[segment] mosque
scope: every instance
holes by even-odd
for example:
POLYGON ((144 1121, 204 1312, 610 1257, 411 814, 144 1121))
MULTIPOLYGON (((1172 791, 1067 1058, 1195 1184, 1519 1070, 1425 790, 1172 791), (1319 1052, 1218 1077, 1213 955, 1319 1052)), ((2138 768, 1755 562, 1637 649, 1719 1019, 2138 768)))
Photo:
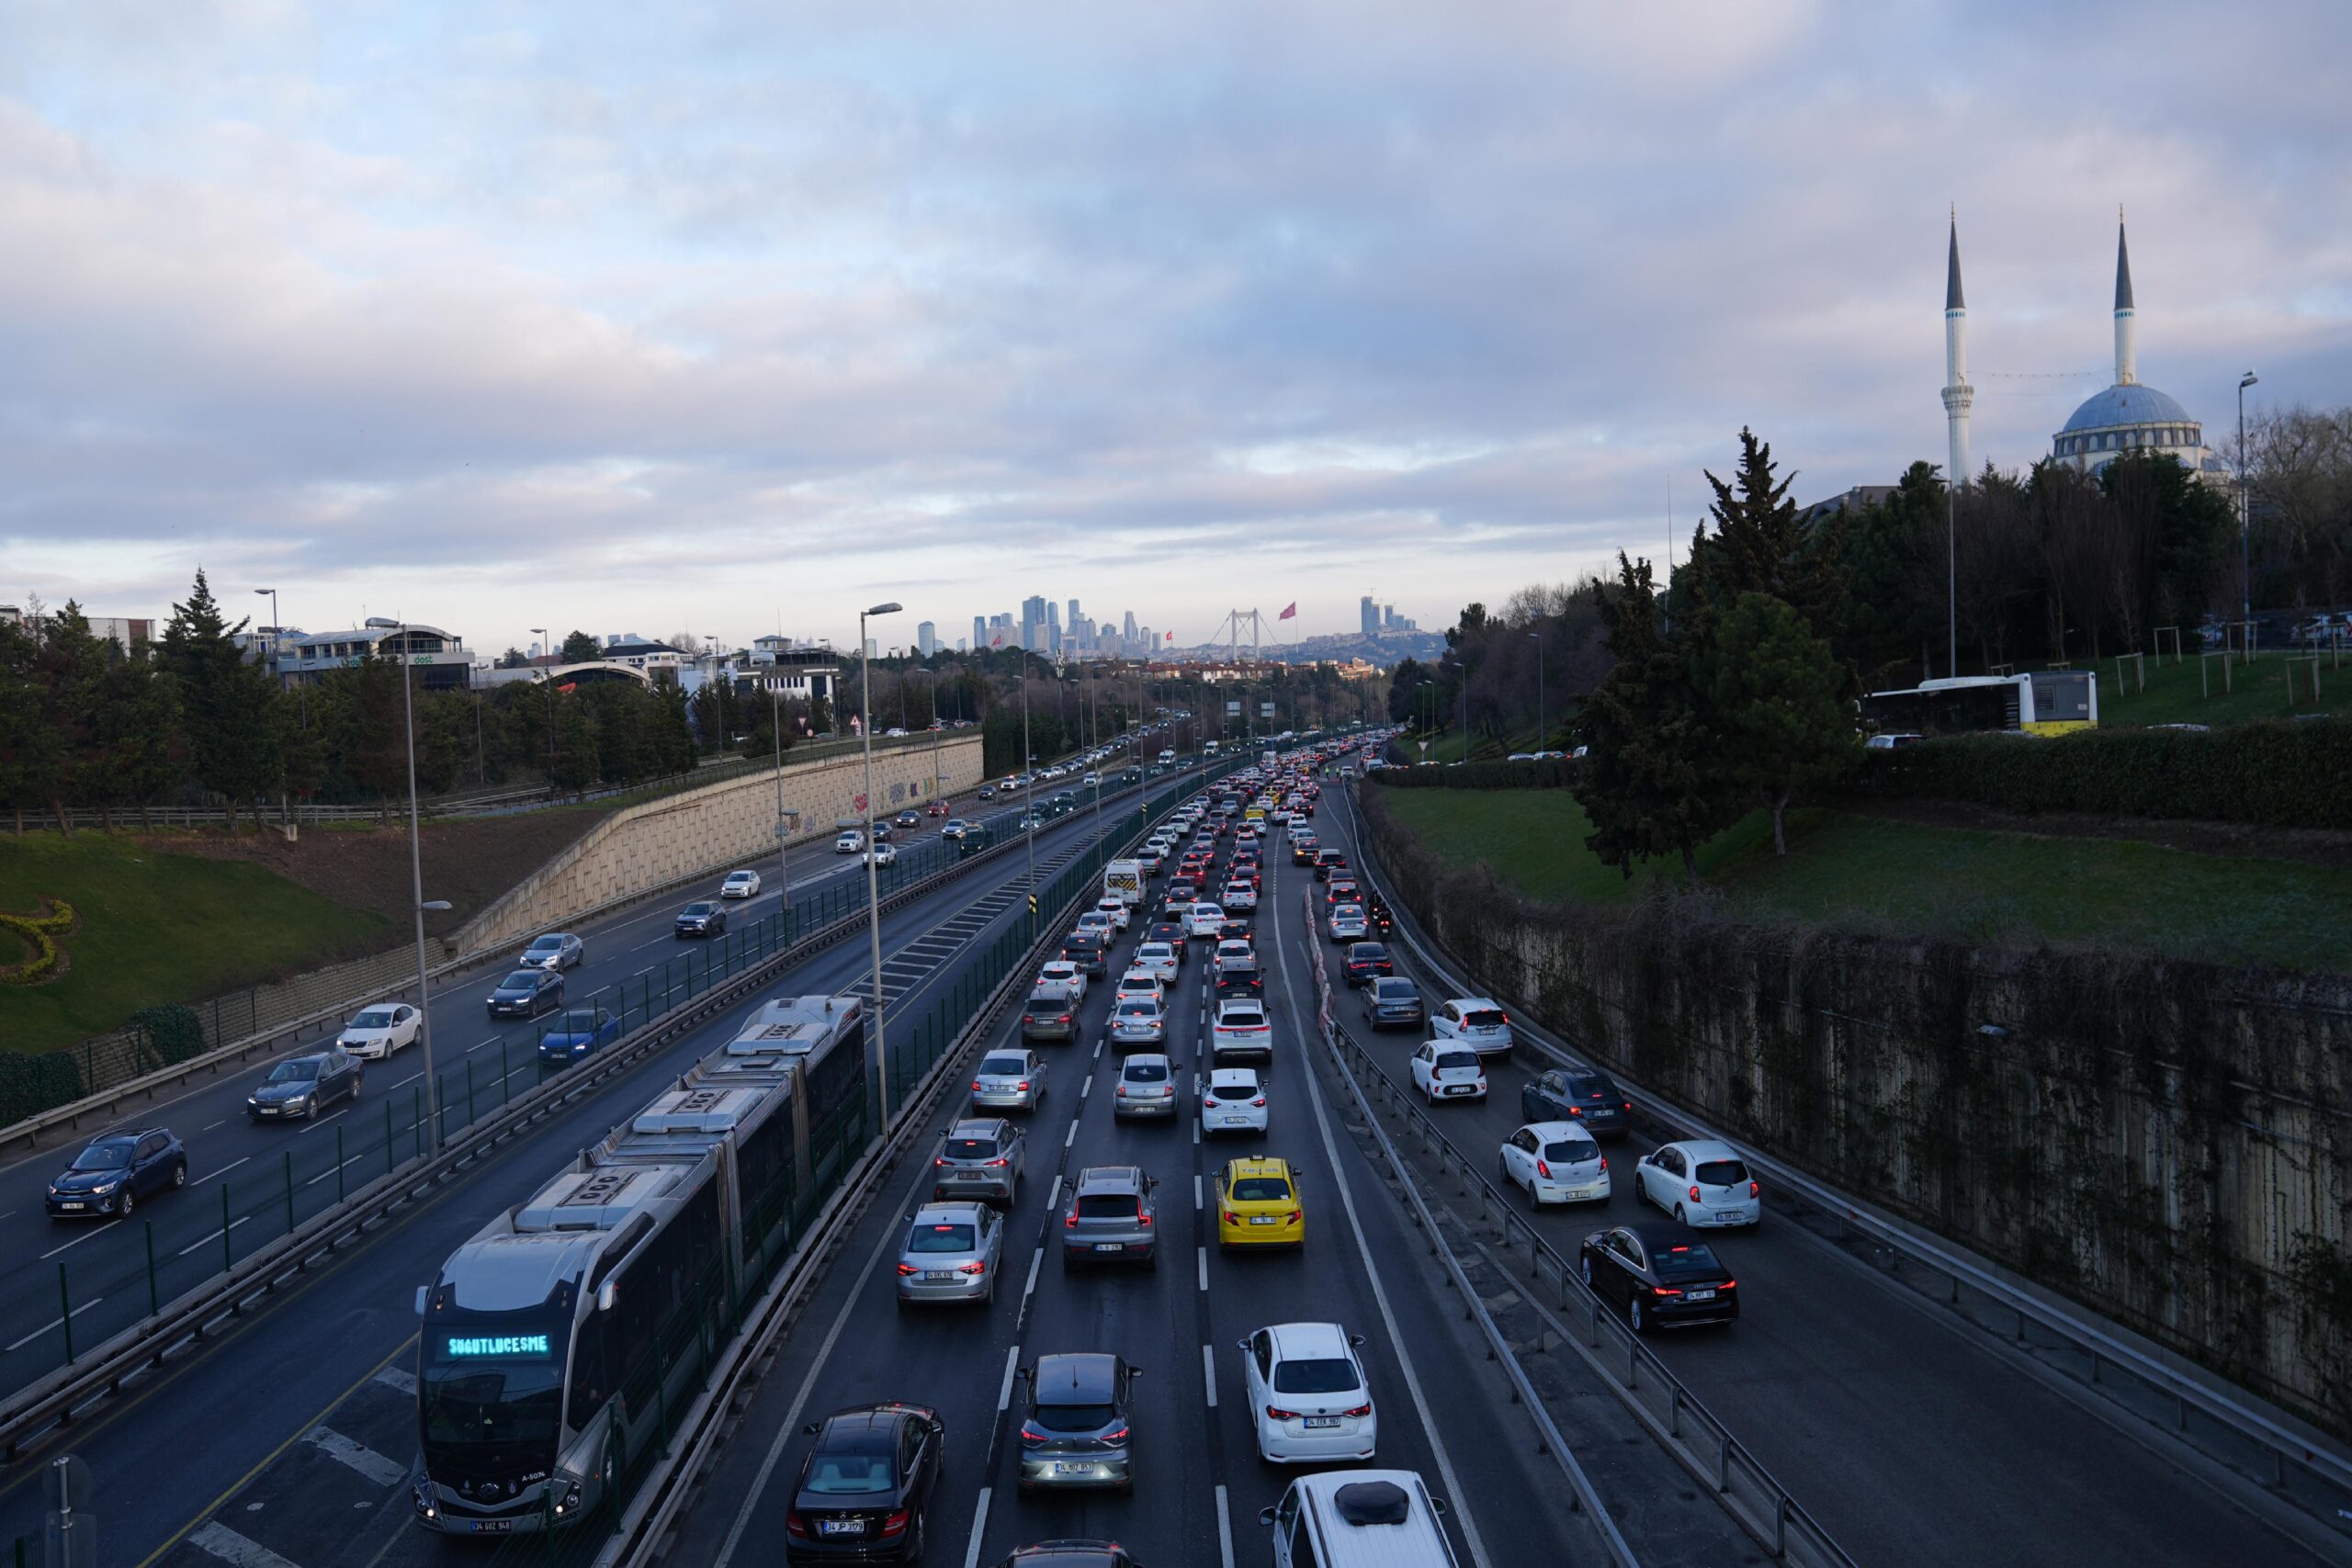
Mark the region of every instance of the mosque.
MULTIPOLYGON (((2226 468, 2205 445, 2201 425, 2174 398, 2139 381, 2136 373, 2136 316, 2124 229, 2120 213, 2114 308, 2115 383, 2084 401, 2052 437, 2052 458, 2093 475, 2127 452, 2154 452, 2176 456, 2191 473, 2206 482, 2227 482, 2226 468)), ((1951 475, 1970 478, 1969 422, 1974 389, 1966 380, 1966 319, 1955 214, 1951 231, 1946 305, 1947 382, 1940 394, 1947 411, 1951 475)))

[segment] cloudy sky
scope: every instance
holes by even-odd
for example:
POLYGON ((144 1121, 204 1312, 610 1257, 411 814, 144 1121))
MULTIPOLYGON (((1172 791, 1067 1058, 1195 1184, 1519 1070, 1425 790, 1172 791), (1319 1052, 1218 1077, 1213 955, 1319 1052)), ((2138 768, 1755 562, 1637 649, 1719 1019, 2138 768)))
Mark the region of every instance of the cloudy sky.
POLYGON ((316 630, 388 613, 446 626, 492 652, 530 627, 853 637, 859 604, 893 596, 951 638, 1034 591, 1204 637, 1229 606, 1300 604, 1300 631, 1349 629, 1366 591, 1435 626, 1463 604, 1663 545, 1668 490, 1687 529, 1702 480, 1753 423, 1815 498, 1943 454, 1941 305, 1947 204, 1960 209, 1981 458, 2022 467, 2108 371, 2115 210, 2130 214, 2143 376, 2221 431, 2248 364, 2266 400, 2334 404, 2352 398, 2352 15, 2340 1, 2018 4, 1305 0, 1173 4, 424 4, 417 0, 0 0, 0 600, 80 598, 94 614, 164 615, 200 563, 232 603, 276 585, 288 622, 316 630))

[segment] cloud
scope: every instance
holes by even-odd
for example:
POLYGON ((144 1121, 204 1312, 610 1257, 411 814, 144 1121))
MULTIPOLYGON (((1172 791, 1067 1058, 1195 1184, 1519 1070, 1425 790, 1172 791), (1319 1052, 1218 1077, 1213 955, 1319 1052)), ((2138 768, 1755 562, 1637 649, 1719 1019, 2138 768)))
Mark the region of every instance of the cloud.
POLYGON ((0 548, 25 590, 124 614, 159 611, 203 561, 220 581, 301 584, 287 615, 321 626, 394 601, 494 649, 536 621, 833 635, 877 584, 949 629, 1037 592, 1180 628, 1212 623, 1237 599, 1300 600, 1306 630, 1351 626, 1355 594, 1374 588, 1426 624, 1661 540, 1669 486, 1687 533, 1705 466, 1724 467, 1742 423, 1769 436, 1809 498, 1940 456, 1942 212, 1958 201, 1969 281, 1979 452, 2018 467, 2103 376, 2114 202, 2132 210, 2143 374, 2215 423, 2245 362, 2283 400, 2340 400, 2352 350, 2352 164, 2344 155, 2352 17, 2315 2, 2219 35, 2185 3, 2083 6, 2055 40, 2038 6, 1709 5, 1655 10, 1517 0, 1121 8, 1043 3, 969 10, 844 3, 662 12, 610 5, 345 8, 278 5, 20 6, 0 80, 0 548))

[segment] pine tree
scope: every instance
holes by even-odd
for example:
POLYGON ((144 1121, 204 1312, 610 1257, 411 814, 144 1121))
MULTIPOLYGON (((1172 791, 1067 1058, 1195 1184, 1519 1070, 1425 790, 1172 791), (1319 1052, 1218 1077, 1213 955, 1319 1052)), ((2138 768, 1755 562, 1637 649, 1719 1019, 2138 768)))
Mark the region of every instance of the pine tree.
POLYGON ((1842 562, 1848 522, 1843 512, 1832 513, 1810 532, 1799 520, 1797 507, 1787 499, 1790 481, 1776 479, 1770 446, 1742 428, 1740 462, 1731 483, 1704 474, 1714 496, 1709 513, 1713 533, 1702 528, 1688 564, 1676 575, 1675 594, 1677 617, 1725 614, 1746 592, 1766 592, 1794 608, 1818 637, 1831 634, 1845 589, 1842 562), (1695 603, 1685 611, 1686 587, 1695 603))
POLYGON ((558 789, 582 791, 596 782, 599 762, 596 728, 593 714, 576 694, 563 693, 559 694, 556 725, 556 748, 552 782, 558 789))
POLYGON ((0 621, 0 803, 13 814, 16 833, 23 834, 25 811, 45 807, 52 797, 53 785, 50 775, 57 770, 56 737, 43 720, 43 685, 39 666, 40 650, 33 629, 0 621))
POLYGON ((188 600, 175 606, 164 640, 164 660, 180 691, 193 770, 205 787, 227 797, 232 832, 236 829, 239 802, 253 800, 281 783, 285 773, 277 735, 277 709, 283 698, 272 676, 257 663, 248 663, 233 639, 248 622, 228 626, 199 569, 188 600))
POLYGON ((1678 852, 1688 874, 1696 875, 1695 847, 1722 825, 1721 795, 1709 776, 1710 746, 1693 682, 1690 641, 1680 627, 1666 630, 1648 560, 1630 561, 1621 552, 1618 587, 1600 593, 1600 607, 1616 664, 1586 702, 1577 721, 1579 739, 1589 750, 1575 793, 1594 828, 1586 847, 1631 879, 1634 862, 1678 852))
POLYGON ((565 664, 594 662, 599 658, 601 648, 595 637, 583 631, 575 629, 567 635, 560 646, 560 659, 565 664))
POLYGON ((71 832, 68 805, 98 806, 104 810, 110 805, 109 776, 102 731, 107 647, 93 635, 77 603, 70 600, 43 625, 38 665, 41 696, 41 721, 53 738, 51 751, 58 764, 50 773, 50 801, 62 832, 71 832))
POLYGON ((186 776, 187 752, 181 735, 175 682, 160 666, 150 645, 142 641, 125 658, 112 660, 107 671, 99 723, 111 785, 107 803, 136 805, 143 825, 150 825, 149 807, 186 776))
POLYGON ((665 684, 655 693, 659 707, 657 743, 660 772, 671 773, 691 772, 696 764, 696 746, 684 692, 676 685, 665 684))
POLYGON ((1792 798, 1802 787, 1834 777, 1853 748, 1853 727, 1843 688, 1845 677, 1826 641, 1815 634, 1793 608, 1765 593, 1745 592, 1714 628, 1706 651, 1712 663, 1701 685, 1714 742, 1713 777, 1735 797, 1762 805, 1771 812, 1775 854, 1786 854, 1785 813, 1792 798))

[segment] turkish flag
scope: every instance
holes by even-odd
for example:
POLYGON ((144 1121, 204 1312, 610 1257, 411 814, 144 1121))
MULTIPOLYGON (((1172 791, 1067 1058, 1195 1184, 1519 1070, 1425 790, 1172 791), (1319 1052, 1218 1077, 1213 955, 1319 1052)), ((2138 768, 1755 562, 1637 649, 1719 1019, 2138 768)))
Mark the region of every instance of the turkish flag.
POLYGON ((1173 637, 1172 631, 1170 631, 1165 634, 1165 640, 1169 642, 1172 642, 1173 637))
POLYGON ((1003 641, 1001 631, 991 639, 991 647, 1001 647, 1003 641))
POLYGON ((867 808, 868 796, 863 793, 858 793, 854 798, 854 805, 856 809, 862 812, 867 808))
POLYGON ((1296 603, 1293 602, 1278 615, 1277 620, 1286 620, 1295 617, 1297 607, 1296 603))

